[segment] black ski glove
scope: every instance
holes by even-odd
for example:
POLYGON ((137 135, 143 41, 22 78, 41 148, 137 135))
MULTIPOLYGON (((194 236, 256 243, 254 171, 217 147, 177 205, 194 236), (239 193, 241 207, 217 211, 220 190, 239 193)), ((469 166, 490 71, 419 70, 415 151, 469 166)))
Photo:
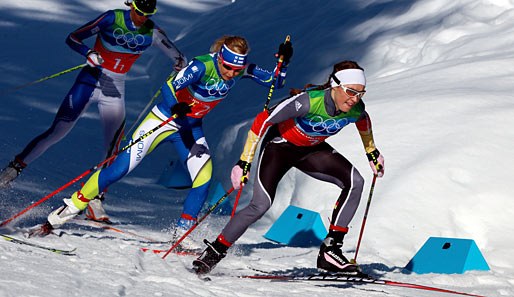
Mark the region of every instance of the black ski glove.
POLYGON ((240 160, 235 164, 237 165, 243 170, 242 173, 242 180, 244 183, 248 182, 248 176, 250 171, 251 165, 252 164, 245 161, 240 160))
POLYGON ((369 163, 375 175, 379 176, 377 177, 382 177, 384 174, 384 167, 385 161, 384 163, 384 158, 380 152, 376 149, 366 154, 369 161, 369 163))
POLYGON ((171 112, 172 114, 176 114, 178 118, 182 118, 186 116, 186 114, 191 113, 192 111, 191 107, 186 103, 184 102, 179 102, 171 107, 171 112))
POLYGON ((283 60, 285 65, 288 65, 290 61, 290 59, 293 55, 293 49, 292 44, 290 41, 286 41, 286 42, 280 44, 278 52, 275 56, 278 58, 281 56, 283 56, 283 60))

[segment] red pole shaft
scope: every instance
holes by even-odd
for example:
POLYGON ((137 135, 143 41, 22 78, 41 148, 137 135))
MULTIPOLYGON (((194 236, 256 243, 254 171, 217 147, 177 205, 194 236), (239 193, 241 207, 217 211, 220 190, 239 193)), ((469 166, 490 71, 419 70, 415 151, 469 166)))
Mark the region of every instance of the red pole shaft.
POLYGON ((361 227, 360 233, 356 250, 354 257, 351 262, 356 263, 356 261, 361 242, 367 217, 370 207, 373 192, 377 176, 378 175, 374 175, 367 203, 366 209, 364 215, 363 221, 361 227))
POLYGON ((244 184, 242 182, 240 185, 240 188, 237 195, 236 200, 234 205, 232 214, 231 215, 231 220, 235 214, 235 213, 238 203, 240 196, 241 195, 244 184))

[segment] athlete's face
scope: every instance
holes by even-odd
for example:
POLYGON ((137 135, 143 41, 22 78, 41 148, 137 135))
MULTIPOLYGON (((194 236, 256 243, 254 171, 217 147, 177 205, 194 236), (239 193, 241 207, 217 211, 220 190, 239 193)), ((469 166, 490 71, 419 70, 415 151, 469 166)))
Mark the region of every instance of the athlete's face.
POLYGON ((332 88, 331 93, 333 99, 338 110, 344 112, 348 112, 353 106, 359 102, 362 96, 359 92, 364 92, 365 86, 358 84, 352 84, 350 85, 344 85, 344 88, 340 86, 332 88))
POLYGON ((229 65, 225 64, 219 59, 218 62, 218 67, 223 80, 227 81, 230 80, 240 74, 240 72, 244 69, 235 69, 229 65))
POLYGON ((134 25, 138 26, 138 27, 144 24, 148 18, 148 17, 137 12, 134 6, 132 4, 131 6, 131 10, 130 17, 134 25))

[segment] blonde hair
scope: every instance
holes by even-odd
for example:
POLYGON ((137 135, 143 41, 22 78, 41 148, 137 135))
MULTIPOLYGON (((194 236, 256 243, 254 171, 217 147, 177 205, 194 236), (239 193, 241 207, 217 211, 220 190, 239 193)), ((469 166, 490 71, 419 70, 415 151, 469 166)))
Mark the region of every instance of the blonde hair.
POLYGON ((248 43, 245 38, 238 36, 231 36, 225 35, 220 38, 213 43, 210 48, 210 52, 213 53, 219 52, 224 44, 231 50, 239 54, 246 55, 250 50, 248 43))

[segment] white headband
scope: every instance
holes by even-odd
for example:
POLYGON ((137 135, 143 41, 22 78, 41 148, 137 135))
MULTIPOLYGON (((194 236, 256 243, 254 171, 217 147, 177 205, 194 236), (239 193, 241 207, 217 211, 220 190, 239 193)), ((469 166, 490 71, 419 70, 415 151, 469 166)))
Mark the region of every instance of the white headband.
POLYGON ((345 69, 335 73, 331 78, 330 83, 331 81, 331 87, 336 87, 342 85, 346 85, 357 84, 361 85, 366 86, 366 79, 364 73, 364 71, 360 69, 345 69))

